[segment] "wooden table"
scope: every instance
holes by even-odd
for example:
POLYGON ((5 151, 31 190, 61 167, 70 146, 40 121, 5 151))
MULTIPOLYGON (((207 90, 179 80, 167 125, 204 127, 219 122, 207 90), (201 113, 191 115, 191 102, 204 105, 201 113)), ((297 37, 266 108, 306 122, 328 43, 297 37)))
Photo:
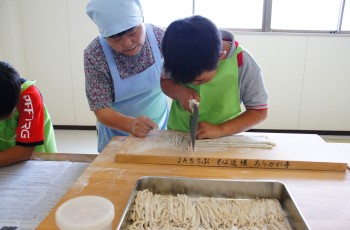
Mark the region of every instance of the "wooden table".
MULTIPOLYGON (((138 178, 145 176, 174 176, 179 177, 202 178, 237 179, 250 180, 277 180, 285 183, 295 201, 310 227, 313 229, 349 229, 350 223, 350 173, 348 169, 344 172, 299 170, 267 169, 239 168, 206 167, 196 166, 170 165, 119 163, 115 163, 115 153, 125 138, 121 137, 117 137, 112 140, 104 150, 86 170, 40 224, 37 229, 57 229, 55 218, 55 210, 64 202, 75 197, 85 195, 95 195, 102 196, 112 201, 115 207, 115 217, 113 223, 113 230, 118 225, 132 191, 138 178)), ((350 152, 347 152, 347 147, 335 145, 347 160, 350 163, 350 152)), ((299 134, 302 135, 312 135, 310 134, 299 134)))
POLYGON ((45 161, 60 161, 79 162, 92 163, 98 155, 96 154, 85 154, 67 153, 34 153, 31 158, 30 160, 45 161))

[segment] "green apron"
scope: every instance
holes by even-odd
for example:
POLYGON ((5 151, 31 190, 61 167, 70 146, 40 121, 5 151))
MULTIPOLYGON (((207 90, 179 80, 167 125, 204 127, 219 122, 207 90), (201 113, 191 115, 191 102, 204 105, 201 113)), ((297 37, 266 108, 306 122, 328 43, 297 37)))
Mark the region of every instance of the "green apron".
MULTIPOLYGON (((215 77, 209 82, 199 85, 187 84, 186 86, 193 88, 199 93, 201 100, 200 98, 199 122, 205 121, 214 124, 220 124, 239 115, 241 111, 238 84, 238 70, 237 55, 242 51, 239 45, 234 54, 228 59, 219 61, 217 71, 215 77)), ((191 113, 183 109, 182 105, 177 100, 173 100, 171 107, 167 128, 170 130, 178 130, 186 132, 189 132, 189 120, 191 113)))
MULTIPOLYGON (((12 116, 8 119, 0 121, 0 151, 3 151, 12 147, 16 145, 16 129, 18 125, 19 113, 16 106, 16 108, 12 116)), ((36 146, 34 152, 47 152, 52 153, 57 152, 56 144, 53 127, 52 125, 50 116, 47 110, 45 104, 44 107, 44 144, 36 146)), ((35 81, 25 81, 21 86, 21 93, 29 87, 35 83, 35 81)))

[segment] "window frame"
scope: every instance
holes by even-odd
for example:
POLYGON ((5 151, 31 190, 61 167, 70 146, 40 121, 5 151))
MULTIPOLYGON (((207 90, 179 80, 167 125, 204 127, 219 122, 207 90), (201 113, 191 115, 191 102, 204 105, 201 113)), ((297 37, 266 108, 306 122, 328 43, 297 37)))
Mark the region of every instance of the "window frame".
MULTIPOLYGON (((258 32, 272 32, 293 33, 312 33, 333 34, 350 34, 350 31, 342 30, 342 23, 343 19, 346 0, 340 0, 339 12, 337 26, 336 30, 331 31, 327 30, 301 30, 279 29, 271 29, 272 13, 273 0, 263 0, 263 5, 262 24, 260 29, 252 29, 246 28, 248 29, 236 28, 223 28, 225 29, 237 31, 258 32)), ((192 15, 195 12, 196 0, 192 0, 192 15)), ((349 0, 348 4, 350 4, 350 0, 349 0)))

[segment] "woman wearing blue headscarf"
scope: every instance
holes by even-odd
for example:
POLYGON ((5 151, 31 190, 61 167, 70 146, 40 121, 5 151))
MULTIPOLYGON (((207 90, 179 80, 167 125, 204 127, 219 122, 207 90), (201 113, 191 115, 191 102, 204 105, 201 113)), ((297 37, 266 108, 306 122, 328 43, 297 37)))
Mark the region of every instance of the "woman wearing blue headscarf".
POLYGON ((138 0, 92 0, 88 3, 86 13, 98 27, 100 35, 93 40, 84 51, 85 87, 90 108, 95 114, 97 118, 98 138, 98 151, 101 152, 113 136, 127 135, 131 134, 137 137, 145 137, 153 128, 166 129, 168 114, 168 99, 162 92, 160 86, 160 74, 162 63, 162 58, 160 48, 164 30, 153 25, 143 23, 142 7, 138 0))

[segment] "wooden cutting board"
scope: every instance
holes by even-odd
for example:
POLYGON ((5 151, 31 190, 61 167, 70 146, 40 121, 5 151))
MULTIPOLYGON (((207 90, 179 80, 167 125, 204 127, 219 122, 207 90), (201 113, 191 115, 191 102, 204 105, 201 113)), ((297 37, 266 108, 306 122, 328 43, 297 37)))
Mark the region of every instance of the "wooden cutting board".
POLYGON ((234 135, 217 139, 196 140, 196 145, 193 151, 191 146, 189 134, 183 132, 168 130, 154 130, 146 138, 139 138, 132 136, 127 137, 120 148, 116 150, 116 154, 115 161, 122 163, 138 163, 201 166, 209 166, 239 168, 256 168, 289 169, 324 170, 339 171, 344 171, 348 168, 346 160, 341 159, 341 155, 336 152, 323 141, 318 135, 310 134, 291 134, 269 133, 258 133, 246 132, 238 135, 234 135))

